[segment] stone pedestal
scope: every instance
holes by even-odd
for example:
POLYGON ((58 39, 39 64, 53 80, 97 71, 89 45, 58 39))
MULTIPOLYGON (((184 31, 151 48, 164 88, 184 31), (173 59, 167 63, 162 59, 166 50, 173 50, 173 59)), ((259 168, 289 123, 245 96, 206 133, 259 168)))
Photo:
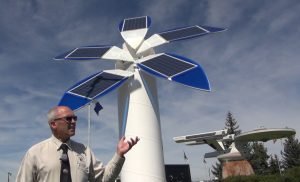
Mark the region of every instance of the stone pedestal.
POLYGON ((230 176, 242 176, 242 175, 246 176, 254 174, 253 168, 247 160, 241 160, 239 161, 229 161, 225 162, 225 160, 222 165, 223 165, 222 170, 222 175, 223 179, 224 179, 230 176))

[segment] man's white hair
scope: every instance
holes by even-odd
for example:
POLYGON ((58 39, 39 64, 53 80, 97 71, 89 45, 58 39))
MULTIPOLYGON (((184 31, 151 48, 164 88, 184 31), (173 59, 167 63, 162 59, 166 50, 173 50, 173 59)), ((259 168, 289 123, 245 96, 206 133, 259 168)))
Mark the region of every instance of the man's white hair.
POLYGON ((57 111, 58 107, 56 107, 58 106, 54 107, 48 111, 47 116, 47 117, 49 124, 52 120, 56 119, 57 113, 57 111))

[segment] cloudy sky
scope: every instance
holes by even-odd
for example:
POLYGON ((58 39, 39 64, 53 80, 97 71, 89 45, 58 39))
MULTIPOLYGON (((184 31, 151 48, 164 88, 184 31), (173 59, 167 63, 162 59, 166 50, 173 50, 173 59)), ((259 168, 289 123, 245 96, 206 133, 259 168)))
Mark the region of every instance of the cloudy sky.
MULTIPOLYGON (((209 169, 217 160, 208 159, 206 164, 202 162, 204 153, 212 150, 207 146, 196 146, 190 147, 174 143, 172 139, 175 136, 212 131, 223 129, 227 112, 231 111, 243 132, 264 126, 268 128, 290 127, 300 131, 299 117, 300 103, 300 64, 299 60, 300 34, 300 3, 296 0, 276 1, 258 0, 245 1, 235 0, 195 0, 185 1, 181 0, 123 1, 111 0, 106 2, 94 0, 85 1, 75 0, 13 0, 0 0, 0 85, 1 100, 0 105, 0 181, 6 181, 8 171, 12 172, 11 180, 15 178, 21 159, 30 146, 50 136, 50 132, 45 116, 49 108, 57 104, 66 89, 87 76, 104 69, 114 68, 113 62, 101 61, 68 63, 52 61, 52 58, 74 47, 88 45, 116 45, 120 48, 123 42, 118 30, 118 23, 125 18, 147 15, 152 18, 152 25, 146 37, 154 33, 173 28, 196 24, 228 28, 226 32, 207 36, 196 39, 173 43, 159 47, 155 52, 170 52, 190 58, 200 63, 209 78, 212 92, 201 92, 166 80, 158 79, 158 89, 165 160, 166 164, 186 163, 183 159, 183 150, 187 154, 193 179, 209 179, 209 169)), ((104 108, 98 117, 92 113, 92 138, 91 146, 98 158, 105 162, 113 155, 118 137, 117 94, 114 92, 99 100, 104 108)), ((79 116, 77 135, 74 139, 84 143, 87 143, 87 108, 76 112, 79 116)), ((274 143, 266 143, 269 154, 280 153, 282 142, 274 143)))

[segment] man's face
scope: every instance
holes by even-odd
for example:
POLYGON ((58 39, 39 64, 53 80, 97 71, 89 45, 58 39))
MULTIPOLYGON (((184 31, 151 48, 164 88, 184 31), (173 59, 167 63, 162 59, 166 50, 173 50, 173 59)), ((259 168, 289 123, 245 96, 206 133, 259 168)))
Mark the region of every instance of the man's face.
POLYGON ((59 107, 57 111, 57 115, 56 116, 52 122, 52 126, 56 132, 59 138, 63 140, 69 139, 70 137, 75 135, 76 123, 77 117, 72 110, 67 107, 59 107))

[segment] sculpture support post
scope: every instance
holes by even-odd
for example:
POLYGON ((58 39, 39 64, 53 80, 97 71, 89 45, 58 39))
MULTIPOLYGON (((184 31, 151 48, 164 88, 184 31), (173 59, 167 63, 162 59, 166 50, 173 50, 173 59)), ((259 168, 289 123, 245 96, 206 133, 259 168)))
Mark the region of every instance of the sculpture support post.
POLYGON ((126 160, 121 173, 121 181, 124 182, 140 181, 147 182, 161 182, 166 180, 165 173, 163 153, 159 113, 156 83, 154 78, 136 69, 134 71, 134 78, 130 81, 122 86, 119 91, 119 128, 120 136, 125 134, 126 137, 133 137, 138 136, 140 139, 139 143, 128 153, 126 155, 126 160))

